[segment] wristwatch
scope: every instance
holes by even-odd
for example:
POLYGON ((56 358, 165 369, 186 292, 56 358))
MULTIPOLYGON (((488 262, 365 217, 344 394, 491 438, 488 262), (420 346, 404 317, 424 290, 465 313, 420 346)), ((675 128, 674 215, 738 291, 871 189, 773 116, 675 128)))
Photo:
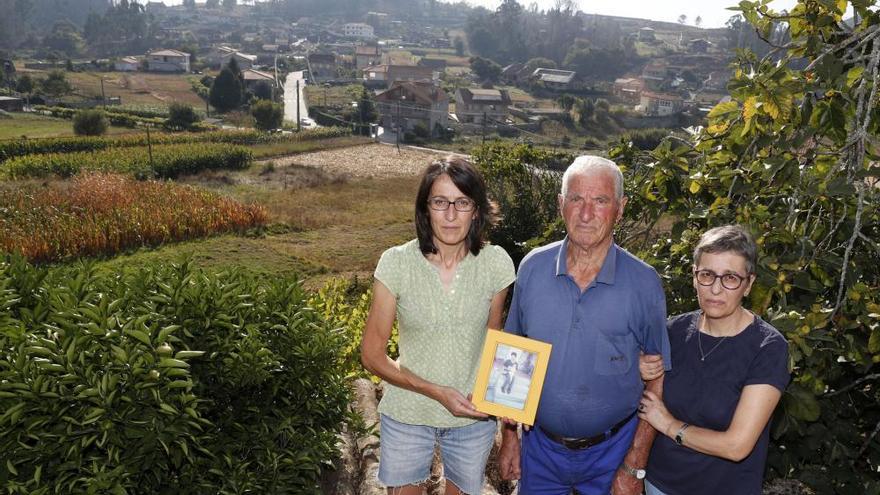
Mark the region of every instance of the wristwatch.
POLYGON ((646 469, 637 469, 630 466, 624 462, 623 467, 627 473, 639 480, 643 480, 646 476, 646 469))

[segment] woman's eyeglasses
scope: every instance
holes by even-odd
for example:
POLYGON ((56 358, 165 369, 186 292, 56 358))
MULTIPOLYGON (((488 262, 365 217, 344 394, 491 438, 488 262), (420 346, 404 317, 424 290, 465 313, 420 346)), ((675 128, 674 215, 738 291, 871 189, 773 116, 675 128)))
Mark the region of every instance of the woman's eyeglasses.
POLYGON ((431 209, 438 211, 446 211, 450 205, 453 205, 454 209, 459 212, 469 212, 475 209, 475 202, 468 198, 459 198, 453 201, 448 200, 443 197, 433 197, 428 199, 428 204, 431 209))
POLYGON ((732 290, 738 289, 746 278, 734 273, 717 274, 711 270, 703 269, 694 272, 694 276, 697 283, 703 286, 712 286, 718 278, 721 280, 721 284, 725 289, 732 290))

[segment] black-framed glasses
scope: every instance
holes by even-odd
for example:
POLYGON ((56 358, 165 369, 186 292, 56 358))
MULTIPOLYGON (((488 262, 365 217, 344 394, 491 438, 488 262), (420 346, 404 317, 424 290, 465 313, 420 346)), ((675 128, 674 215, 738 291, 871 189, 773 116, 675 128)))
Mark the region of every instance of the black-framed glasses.
POLYGON ((694 276, 697 283, 703 286, 712 286, 718 278, 721 280, 721 284, 725 289, 734 290, 740 288, 743 282, 748 277, 743 277, 735 273, 716 274, 713 270, 704 269, 702 270, 697 270, 694 272, 694 276))
POLYGON ((451 201, 443 197, 436 197, 428 198, 428 204, 431 209, 438 211, 446 211, 450 205, 453 205, 454 209, 459 212, 468 212, 473 211, 476 205, 474 201, 468 198, 459 198, 453 201, 451 201))

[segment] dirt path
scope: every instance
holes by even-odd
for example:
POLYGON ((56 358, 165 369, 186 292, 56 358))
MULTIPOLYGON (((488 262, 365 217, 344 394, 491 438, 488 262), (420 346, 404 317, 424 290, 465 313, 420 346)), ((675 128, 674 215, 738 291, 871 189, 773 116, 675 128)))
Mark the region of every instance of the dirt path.
POLYGON ((362 178, 380 178, 418 175, 431 161, 447 154, 424 149, 401 148, 399 153, 395 147, 379 144, 366 145, 307 153, 256 162, 262 164, 271 161, 278 167, 298 165, 318 168, 332 174, 339 174, 362 178))

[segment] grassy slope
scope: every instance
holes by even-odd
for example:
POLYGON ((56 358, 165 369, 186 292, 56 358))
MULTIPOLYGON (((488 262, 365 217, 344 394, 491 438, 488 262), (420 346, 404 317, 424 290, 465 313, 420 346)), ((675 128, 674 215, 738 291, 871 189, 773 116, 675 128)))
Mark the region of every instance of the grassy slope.
POLYGON ((414 236, 412 221, 413 210, 412 201, 418 185, 417 177, 346 180, 342 178, 324 176, 319 170, 302 167, 296 183, 288 184, 285 190, 280 183, 264 184, 259 183, 260 171, 256 166, 234 180, 217 180, 217 175, 187 179, 187 182, 203 185, 247 203, 253 202, 266 205, 273 225, 266 232, 245 237, 231 235, 140 250, 97 263, 107 270, 132 269, 149 260, 174 259, 190 254, 198 265, 210 268, 237 266, 259 273, 270 275, 298 273, 311 280, 310 285, 316 286, 328 276, 369 276, 381 252, 414 236))
MULTIPOLYGON (((26 113, 11 113, 11 119, 0 118, 0 140, 19 138, 23 136, 30 138, 39 138, 69 136, 73 136, 72 121, 68 120, 26 113)), ((110 127, 108 133, 115 134, 135 132, 129 128, 110 127)))
POLYGON ((120 97, 124 105, 147 105, 160 106, 169 104, 175 101, 188 103, 198 108, 204 107, 204 103, 191 89, 191 85, 187 74, 165 74, 137 72, 133 73, 109 72, 105 73, 87 72, 67 72, 66 76, 78 94, 85 96, 101 96, 101 79, 104 78, 104 90, 107 97, 120 97))

